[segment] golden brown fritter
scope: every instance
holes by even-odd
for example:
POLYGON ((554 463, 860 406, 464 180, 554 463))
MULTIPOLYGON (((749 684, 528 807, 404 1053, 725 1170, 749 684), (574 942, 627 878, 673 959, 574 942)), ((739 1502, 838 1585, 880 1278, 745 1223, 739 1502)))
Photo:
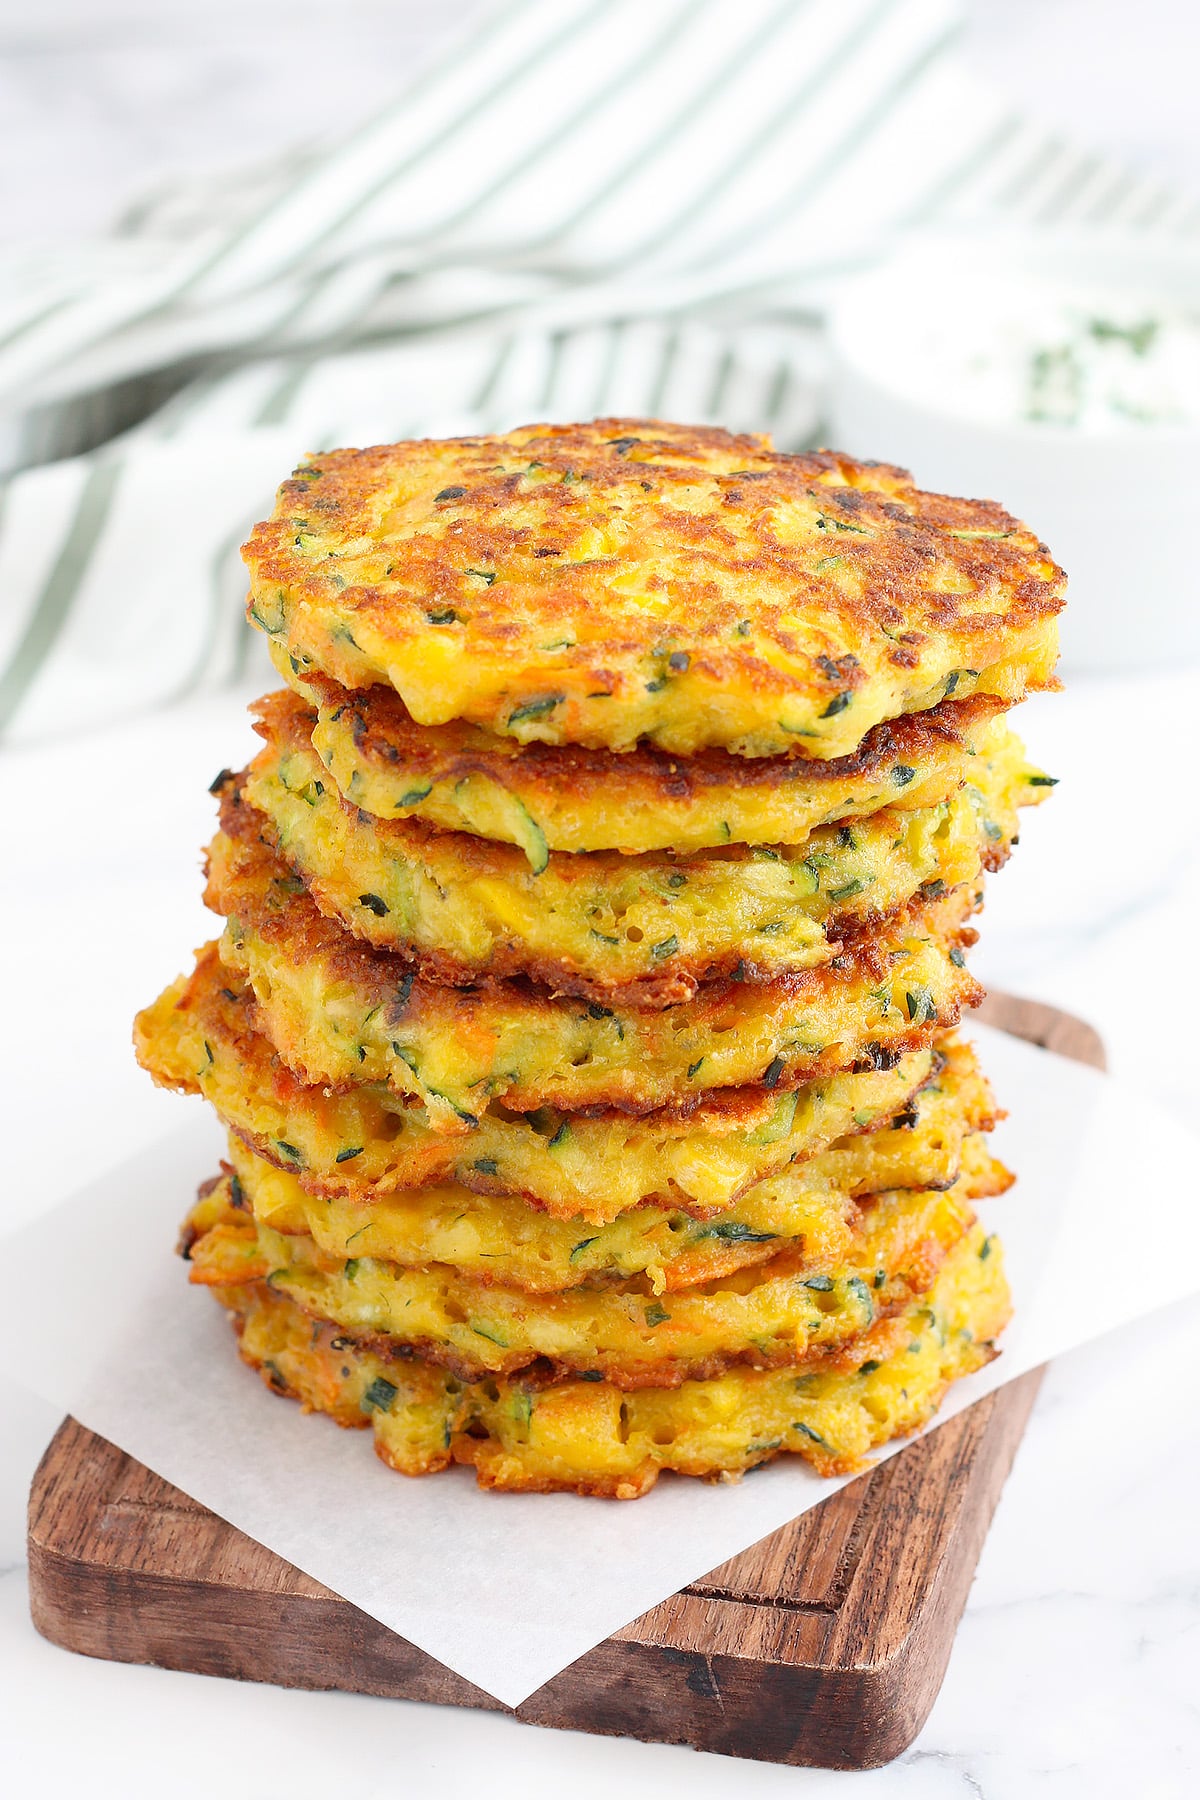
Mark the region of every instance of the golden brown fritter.
POLYGON ((921 493, 904 471, 825 452, 787 456, 762 439, 651 421, 600 420, 589 425, 531 426, 501 437, 432 441, 329 452, 308 460, 280 490, 272 518, 256 527, 244 551, 251 578, 250 618, 269 634, 300 682, 310 669, 352 688, 389 684, 423 725, 462 718, 518 740, 629 749, 642 738, 681 756, 716 745, 747 755, 843 756, 879 721, 932 707, 951 694, 994 693, 1010 701, 1051 681, 1065 578, 1033 534, 994 504, 921 493))
POLYGON ((935 1073, 894 1118, 853 1134, 749 1189, 729 1210, 703 1218, 643 1203, 606 1225, 550 1216, 512 1195, 482 1194, 452 1183, 406 1191, 366 1204, 309 1193, 292 1173, 261 1160, 231 1133, 228 1165, 221 1180, 192 1215, 192 1230, 206 1229, 229 1204, 280 1233, 308 1237, 332 1261, 364 1256, 410 1268, 443 1263, 479 1281, 545 1294, 581 1287, 601 1288, 642 1276, 655 1296, 702 1284, 793 1250, 815 1267, 831 1267, 852 1257, 861 1238, 860 1198, 899 1187, 945 1188, 965 1174, 973 1198, 1007 1190, 1011 1178, 987 1153, 985 1136, 995 1120, 994 1101, 968 1045, 945 1041, 935 1073))
POLYGON ((914 1059, 881 1055, 882 1068, 871 1067, 786 1092, 768 1085, 700 1095, 690 1108, 631 1119, 621 1114, 567 1115, 548 1108, 521 1115, 493 1102, 456 1135, 439 1129, 424 1106, 402 1101, 379 1084, 363 1084, 341 1093, 295 1076, 258 1029, 253 997, 208 945, 191 977, 174 982, 134 1023, 138 1059, 159 1084, 206 1097, 229 1128, 262 1158, 294 1173, 308 1192, 369 1203, 396 1191, 454 1181, 481 1192, 520 1194, 549 1213, 604 1222, 647 1199, 694 1214, 726 1209, 757 1182, 824 1148, 848 1132, 888 1121, 930 1074, 936 1023, 912 1021, 914 1059))
POLYGON ((435 1472, 457 1461, 474 1466, 481 1486, 511 1491, 566 1491, 628 1499, 647 1493, 663 1470, 704 1478, 734 1475, 786 1454, 799 1454, 824 1476, 856 1472, 872 1448, 916 1430, 935 1413, 949 1384, 988 1363, 1011 1311, 999 1242, 976 1228, 950 1253, 934 1285, 915 1305, 832 1354, 814 1358, 803 1373, 736 1368, 710 1381, 626 1392, 605 1381, 578 1379, 547 1382, 533 1374, 466 1384, 434 1365, 359 1342, 339 1326, 321 1325, 265 1283, 215 1290, 233 1314, 244 1360, 260 1371, 270 1388, 349 1427, 372 1427, 378 1455, 393 1468, 412 1477, 435 1472))
MULTIPOLYGON (((338 789, 356 806, 385 819, 406 817, 522 847, 534 869, 543 867, 549 851, 669 851, 680 855, 731 844, 797 844, 822 825, 868 816, 883 807, 922 808, 946 800, 969 773, 972 760, 1006 703, 992 695, 953 700, 872 728, 853 752, 828 760, 788 755, 750 759, 715 748, 681 759, 645 743, 621 755, 572 745, 521 744, 460 721, 438 726, 417 726, 394 691, 378 686, 356 693, 312 675, 302 684, 318 709, 312 742, 338 789)), ((284 657, 284 676, 296 682, 284 657)))
POLYGON ((662 1011, 559 998, 519 980, 454 989, 420 977, 400 959, 364 946, 321 914, 296 877, 258 845, 220 835, 212 845, 206 898, 229 919, 220 953, 226 966, 253 986, 261 1024, 289 1065, 314 1080, 344 1089, 362 1080, 385 1082, 395 1093, 421 1097, 444 1130, 462 1130, 491 1099, 526 1112, 549 1104, 565 1112, 611 1106, 633 1113, 693 1104, 699 1092, 760 1083, 782 1091, 860 1062, 881 1066, 929 1040, 929 1027, 952 1025, 982 994, 965 966, 963 951, 974 935, 963 921, 970 890, 913 907, 824 966, 759 984, 730 980, 705 984, 691 1000, 662 1011))
POLYGON ((376 821, 341 800, 311 748, 302 716, 286 704, 262 708, 267 747, 243 775, 228 779, 222 791, 221 828, 240 848, 218 840, 209 855, 214 871, 248 860, 266 838, 285 858, 269 875, 299 874, 322 912, 381 949, 394 951, 425 975, 453 986, 527 975, 555 993, 631 1007, 669 1006, 694 997, 701 982, 723 976, 756 983, 825 963, 873 921, 896 913, 920 895, 962 885, 1003 863, 1018 826, 1018 806, 1045 791, 1031 786, 1020 743, 1007 730, 971 761, 971 779, 945 802, 913 811, 883 810, 866 819, 819 829, 798 846, 728 848, 687 858, 553 853, 538 873, 514 847, 409 821, 376 821))
POLYGON ((204 1194, 185 1228, 192 1281, 215 1288, 267 1280, 316 1320, 341 1326, 359 1338, 391 1348, 403 1347, 467 1380, 518 1373, 536 1363, 556 1375, 597 1371, 620 1388, 665 1387, 712 1377, 739 1363, 758 1368, 797 1367, 818 1350, 835 1348, 866 1332, 880 1319, 905 1309, 932 1284, 948 1253, 973 1224, 970 1181, 965 1177, 947 1190, 900 1190, 876 1196, 862 1206, 863 1227, 849 1260, 829 1264, 810 1258, 802 1248, 660 1298, 641 1276, 603 1289, 577 1286, 561 1293, 540 1293, 484 1282, 442 1264, 413 1269, 364 1255, 331 1259, 306 1236, 277 1232, 228 1203, 214 1214, 212 1195, 204 1194))

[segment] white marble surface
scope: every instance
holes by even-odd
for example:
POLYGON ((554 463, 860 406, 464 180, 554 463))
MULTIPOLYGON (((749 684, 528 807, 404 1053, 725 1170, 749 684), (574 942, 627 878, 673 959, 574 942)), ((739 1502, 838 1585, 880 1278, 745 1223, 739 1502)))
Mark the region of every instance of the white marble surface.
MULTIPOLYGON (((890 1800, 975 1796, 988 1800, 1179 1800, 1200 1790, 1200 1542, 1195 1526, 1200 1444, 1193 1373, 1200 1350, 1200 1306, 1186 1307, 1068 1357, 1051 1372, 996 1517, 940 1699, 916 1746, 889 1769, 857 1778, 779 1769, 667 1748, 533 1731, 495 1717, 337 1696, 290 1693, 71 1658, 39 1640, 27 1620, 22 1519, 29 1477, 56 1419, 16 1389, 0 1387, 0 1789, 6 1795, 313 1797, 351 1785, 360 1796, 461 1795, 592 1798, 615 1786, 666 1797, 845 1793, 849 1783, 890 1800)), ((195 871, 210 815, 203 783, 250 742, 235 699, 209 700, 1 770, 28 879, 0 887, 7 1020, 55 1019, 58 1028, 0 1034, 0 1092, 6 1096, 6 1208, 29 1217, 71 1189, 81 1153, 98 1170, 169 1124, 173 1102, 150 1089, 125 1050, 130 1014, 207 932, 195 871), (66 1040, 85 1079, 65 1113, 59 1089, 66 1040), (69 842, 50 806, 73 804, 69 842), (81 770, 96 804, 78 803, 81 770)), ((468 12, 405 0, 237 0, 197 9, 169 0, 43 0, 37 11, 0 5, 0 97, 6 116, 4 217, 8 230, 61 236, 99 227, 148 176, 236 163, 307 135, 327 136, 385 97, 417 38, 429 41, 468 12)), ((1119 1072, 1158 1089, 1193 1124, 1200 1108, 1191 950, 1200 924, 1200 802, 1168 785, 1200 710, 1200 672, 1132 683, 1085 684, 1026 710, 1025 734, 1064 785, 1027 827, 1017 859, 993 888, 978 965, 987 978, 1074 1008, 1100 1024, 1119 1072)), ((1195 122, 1176 106, 1178 56, 1163 55, 1164 28, 1192 10, 1153 0, 1136 10, 1136 31, 1159 48, 1160 83, 1124 82, 1125 108, 1108 105, 1131 10, 1092 4, 1088 36, 1073 0, 980 4, 976 42, 988 61, 1039 102, 1161 166, 1195 155, 1195 122), (1080 54, 1048 69, 1073 31, 1080 54)), ((1130 1196, 1130 1280, 1154 1281, 1137 1263, 1137 1194, 1130 1196)), ((19 1370, 38 1346, 9 1344, 0 1366, 19 1370)), ((52 1329, 54 1242, 46 1241, 47 1329, 52 1329)))

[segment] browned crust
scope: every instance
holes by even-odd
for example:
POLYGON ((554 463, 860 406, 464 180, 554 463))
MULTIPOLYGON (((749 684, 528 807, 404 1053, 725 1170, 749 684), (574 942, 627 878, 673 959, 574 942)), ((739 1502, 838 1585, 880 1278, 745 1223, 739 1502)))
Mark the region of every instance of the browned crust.
MULTIPOLYGON (((777 985, 781 980, 816 982, 823 967, 848 967, 841 953, 860 957, 879 926, 897 922, 929 903, 921 893, 893 909, 831 915, 825 926, 831 956, 823 963, 787 973, 734 950, 689 966, 686 961, 659 976, 648 973, 628 982, 606 983, 585 976, 563 959, 533 955, 517 941, 497 946, 488 965, 481 968, 441 951, 364 941, 297 859, 287 857, 269 818, 246 799, 242 790, 249 771, 223 775, 219 813, 222 832, 243 851, 249 879, 280 879, 293 874, 303 882, 312 911, 302 905, 300 895, 285 914, 254 913, 255 928, 278 943, 292 937, 298 959, 318 947, 341 958, 348 975, 392 990, 408 970, 436 987, 463 989, 499 989, 516 981, 532 983, 547 996, 596 1002, 636 1010, 658 1011, 690 1001, 715 984, 777 985), (312 912, 328 923, 323 931, 312 912)), ((397 857, 418 859, 420 837, 456 836, 464 871, 492 874, 496 847, 466 834, 442 834, 421 822, 370 821, 380 836, 394 835, 397 857)), ((211 876, 211 851, 205 903, 219 914, 228 914, 229 902, 211 876)), ((988 847, 983 864, 989 870, 1000 868, 1010 852, 1006 843, 988 847)), ((960 942, 974 942, 973 934, 963 933, 960 942)), ((357 810, 339 799, 349 814, 357 810)))
POLYGON ((393 642, 411 643, 427 632, 429 595, 470 619, 466 644, 517 672, 528 668, 530 628, 569 628, 593 611, 597 587, 617 559, 573 556, 585 527, 572 483, 581 476, 595 504, 642 508, 642 554, 678 552, 669 618, 649 620, 614 614, 607 630, 564 649, 556 662, 567 707, 602 682, 619 702, 631 660, 640 667, 665 628, 687 628, 691 671, 715 687, 738 678, 781 700, 797 681, 767 656, 737 648, 733 635, 746 592, 723 595, 713 574, 733 570, 754 594, 756 640, 787 658, 810 655, 791 623, 799 612, 822 624, 829 656, 812 658, 806 682, 823 704, 869 680, 860 658, 839 656, 847 644, 870 644, 885 666, 912 668, 929 637, 955 637, 965 650, 988 649, 982 667, 1009 636, 1061 611, 1063 577, 1033 533, 995 503, 922 492, 904 470, 827 451, 783 454, 764 439, 654 420, 604 419, 585 425, 532 425, 509 435, 331 450, 282 484, 272 518, 255 526, 243 551, 256 589, 286 593, 292 606, 310 604, 374 625, 393 642), (791 544, 775 527, 776 510, 809 496, 816 485, 822 505, 845 520, 837 551, 855 572, 853 582, 838 586, 815 571, 812 544, 791 544), (379 520, 404 492, 427 527, 384 554, 379 520), (502 467, 514 454, 554 474, 514 511, 523 474, 502 467), (949 564, 960 591, 925 586, 933 562, 949 564), (721 501, 698 510, 694 496, 698 476, 717 484, 721 501), (366 535, 378 540, 367 577, 351 553, 366 535), (482 565, 500 572, 481 595, 465 571, 482 565), (317 534, 325 554, 309 558, 297 546, 304 532, 317 534), (438 509, 434 478, 453 510, 453 530, 438 509))
MULTIPOLYGON (((518 940, 494 943, 487 965, 468 963, 446 951, 414 945, 374 944, 379 953, 395 957, 430 981, 444 987, 492 986, 523 978, 535 982, 552 995, 657 1011, 693 998, 703 983, 725 977, 753 983, 773 982, 779 975, 778 964, 763 964, 737 950, 691 962, 680 951, 662 971, 648 971, 627 981, 607 981, 584 974, 566 958, 536 954, 518 940)), ((439 839, 455 838, 455 853, 465 879, 503 874, 506 851, 524 865, 523 853, 467 833, 446 832, 419 819, 384 820, 363 813, 339 794, 333 798, 346 815, 368 822, 398 861, 421 862, 423 849, 439 839)), ((325 917, 352 931, 355 925, 336 907, 320 878, 312 875, 295 856, 286 857, 271 819, 246 801, 241 789, 257 765, 228 778, 221 792, 220 824, 229 837, 255 838, 271 848, 305 884, 310 896, 325 917)), ((551 853, 566 878, 582 882, 588 879, 587 854, 551 853)), ((840 948, 840 931, 849 916, 834 913, 825 925, 830 950, 840 948)), ((854 928, 895 915, 863 912, 853 916, 854 928)))
MULTIPOLYGON (((260 908, 246 914, 266 940, 285 945, 298 964, 328 954, 339 977, 366 990, 377 1005, 393 1004, 411 964, 404 956, 364 945, 322 914, 308 893, 292 896, 285 911, 260 908)), ((881 981, 889 968, 887 951, 867 929, 851 938, 845 952, 815 969, 775 977, 766 983, 782 1004, 791 997, 800 1005, 804 994, 832 979, 856 979, 860 970, 881 981)), ((718 1104, 725 1118, 739 1105, 757 1106, 763 1089, 745 1086, 729 1090, 701 1090, 665 1107, 645 1104, 624 1094, 573 1109, 579 1117, 641 1116, 654 1112, 685 1119, 718 1104)), ((262 819, 249 806, 227 794, 222 800, 222 828, 246 859, 246 876, 253 881, 268 860, 280 866, 255 822, 262 819)), ((847 1066, 836 1044, 811 1057, 794 1057, 780 1075, 772 1091, 786 1092, 847 1066)), ((857 1070, 887 1066, 930 1041, 930 1028, 920 1025, 889 1039, 886 1049, 872 1045, 849 1066, 857 1070)), ((550 1008, 561 1002, 526 981, 496 982, 457 988, 468 1024, 473 1007, 473 990, 508 988, 507 1004, 550 1008)), ((701 986, 687 1004, 698 1023, 718 1018, 737 998, 743 983, 728 979, 701 986)), ((443 1009, 445 985, 421 970, 407 990, 404 1005, 407 1019, 419 1017, 422 1008, 443 1009)), ((935 1025, 939 1032, 951 1029, 983 998, 983 987, 964 969, 959 1003, 942 1010, 935 1025)), ((245 895, 228 891, 211 877, 211 864, 204 901, 221 915, 244 903, 245 895)), ((949 922, 948 942, 962 950, 974 943, 978 934, 963 919, 949 922)), ((356 1083, 331 1081, 322 1073, 297 1067, 297 1073, 335 1092, 350 1090, 356 1083)), ((516 1085, 505 1098, 517 1110, 542 1103, 516 1085)), ((248 989, 243 996, 248 1018, 262 1031, 256 1001, 248 989)), ((930 901, 914 901, 905 913, 916 919, 932 912, 930 901)), ((508 1191, 489 1188, 481 1179, 477 1192, 508 1191)), ((972 901, 964 896, 962 904, 964 915, 972 901)))
MULTIPOLYGON (((650 1462, 637 1471, 621 1476, 559 1479, 522 1476, 520 1483, 496 1480, 484 1459, 490 1439, 475 1439, 468 1434, 454 1434, 447 1460, 473 1467, 479 1487, 497 1492, 543 1493, 571 1492, 583 1497, 619 1500, 639 1499, 655 1486, 663 1471, 650 1462)), ((806 1458, 819 1476, 828 1478, 861 1473, 866 1465, 862 1459, 846 1456, 812 1455, 806 1458)), ((878 1351, 881 1359, 898 1349, 902 1318, 884 1322, 893 1329, 893 1340, 861 1341, 858 1354, 865 1359, 867 1353, 878 1351)), ((790 1454, 782 1447, 766 1452, 739 1472, 747 1473, 790 1454)), ((976 1346, 982 1368, 1001 1355, 992 1342, 976 1346)), ((383 1446, 377 1439, 375 1448, 383 1461, 389 1462, 383 1446)), ((941 1396, 953 1383, 948 1379, 940 1385, 941 1396)), ((711 1482, 720 1482, 722 1474, 702 1477, 711 1482)), ((852 1362, 845 1367, 848 1373, 855 1367, 852 1362)))
MULTIPOLYGON (((453 1461, 475 1466, 478 1483, 486 1488, 543 1493, 566 1491, 599 1498, 630 1499, 639 1497, 654 1485, 661 1471, 653 1462, 623 1475, 561 1478, 524 1476, 518 1481, 495 1482, 484 1459, 490 1439, 455 1430, 446 1450, 431 1452, 419 1473, 438 1473, 453 1461)), ((838 1346, 824 1346, 819 1354, 809 1353, 810 1367, 851 1373, 870 1357, 883 1361, 900 1350, 908 1325, 902 1314, 879 1320, 865 1333, 838 1346)), ((263 1282, 215 1292, 217 1297, 230 1312, 241 1355, 276 1396, 297 1400, 307 1411, 313 1408, 271 1365, 247 1353, 243 1340, 245 1313, 252 1304, 270 1305, 273 1298, 263 1282)), ((354 1343, 352 1335, 330 1325, 314 1324, 314 1346, 320 1354, 335 1355, 334 1342, 354 1343)), ((853 1458, 828 1456, 811 1458, 820 1475, 853 1473, 862 1465, 853 1458)), ((366 1429, 372 1420, 359 1409, 334 1408, 325 1414, 345 1429, 366 1429)), ((555 1380, 551 1370, 531 1365, 520 1374, 520 1385, 535 1391, 555 1380)), ((991 1362, 999 1353, 993 1340, 976 1346, 981 1365, 991 1362)), ((391 1351, 384 1358, 392 1363, 419 1360, 406 1351, 391 1351)), ((382 1461, 394 1467, 382 1439, 376 1438, 375 1448, 382 1461)), ((764 1462, 786 1453, 781 1450, 768 1453, 758 1460, 764 1462)), ((951 1382, 941 1384, 943 1394, 951 1382)))
MULTIPOLYGON (((289 1303, 317 1325, 330 1330, 364 1352, 390 1363, 414 1361, 432 1365, 467 1383, 517 1378, 535 1390, 569 1378, 600 1376, 608 1385, 630 1392, 645 1388, 676 1388, 688 1381, 711 1380, 734 1368, 819 1370, 833 1373, 857 1368, 865 1356, 864 1343, 876 1340, 885 1327, 930 1288, 952 1248, 930 1239, 916 1250, 909 1269, 889 1277, 885 1299, 879 1302, 872 1325, 854 1335, 822 1344, 806 1344, 802 1350, 782 1342, 767 1350, 756 1344, 693 1358, 679 1357, 624 1364, 610 1356, 581 1363, 515 1352, 492 1365, 461 1353, 435 1339, 415 1338, 402 1340, 393 1335, 345 1328, 327 1317, 301 1293, 285 1290, 289 1303)), ((249 1286, 244 1277, 240 1282, 214 1285, 249 1286)))
MULTIPOLYGON (((522 1361, 520 1352, 494 1366, 461 1354, 436 1340, 414 1338, 402 1343, 388 1336, 347 1332, 366 1350, 390 1361, 417 1360, 435 1365, 466 1383, 518 1377, 534 1387, 598 1371, 607 1383, 626 1392, 646 1388, 677 1388, 687 1381, 713 1379, 734 1368, 747 1367, 765 1371, 785 1368, 834 1370, 853 1369, 858 1363, 846 1348, 865 1336, 807 1348, 800 1354, 784 1343, 767 1352, 755 1345, 692 1359, 678 1357, 647 1364, 622 1364, 607 1358, 582 1365, 544 1356, 522 1361)), ((895 1290, 876 1315, 875 1325, 884 1324, 909 1307, 930 1286, 948 1251, 942 1249, 936 1259, 930 1250, 927 1280, 896 1277, 888 1285, 895 1290)), ((329 1323, 325 1316, 289 1290, 288 1297, 313 1322, 329 1323)))
MULTIPOLYGON (((826 786, 886 772, 896 764, 915 765, 948 746, 962 751, 990 720, 1006 710, 1009 702, 989 694, 944 700, 933 708, 880 723, 869 730, 852 753, 824 761, 797 745, 788 755, 748 758, 714 747, 680 758, 645 742, 622 754, 578 745, 522 744, 460 721, 440 726, 417 725, 397 692, 381 684, 353 692, 323 674, 305 671, 305 685, 318 695, 323 710, 348 712, 356 747, 365 759, 383 770, 399 762, 418 779, 434 773, 455 780, 482 773, 526 799, 530 795, 551 806, 602 785, 617 807, 630 798, 701 801, 715 789, 770 791, 799 782, 826 786)), ((271 729, 286 707, 307 715, 310 732, 317 722, 298 695, 285 692, 266 696, 255 708, 271 729)))
MULTIPOLYGON (((220 962, 217 944, 209 944, 198 955, 196 965, 176 1004, 180 1010, 196 1013, 213 1032, 221 1032, 246 1068, 255 1070, 269 1087, 271 1100, 285 1108, 303 1106, 307 1089, 314 1087, 290 1068, 258 1027, 254 995, 220 962)), ((264 1134, 239 1127, 222 1115, 223 1123, 260 1159, 293 1175, 307 1191, 368 1204, 380 1195, 452 1178, 476 1193, 517 1194, 537 1210, 561 1212, 527 1188, 514 1188, 477 1170, 471 1159, 459 1155, 464 1139, 430 1134, 418 1153, 414 1148, 405 1180, 382 1184, 356 1184, 351 1177, 337 1179, 310 1168, 296 1170, 264 1134)), ((656 1110, 663 1121, 737 1130, 739 1120, 760 1118, 764 1100, 773 1102, 784 1083, 776 1087, 751 1086, 703 1092, 686 1105, 656 1110)), ((641 1203, 671 1207, 702 1220, 724 1209, 700 1204, 679 1193, 643 1195, 641 1203)), ((135 1038, 139 1059, 158 1084, 189 1094, 200 1091, 195 1078, 168 1078, 146 1054, 140 1040, 135 1038)), ((905 1036, 905 1049, 925 1048, 948 1028, 947 1021, 916 1027, 905 1036)), ((878 1057, 871 1055, 855 1067, 891 1066, 904 1051, 889 1045, 878 1057)), ((589 1116, 620 1118, 618 1110, 594 1108, 589 1116)), ((731 1206, 753 1182, 748 1181, 728 1202, 731 1206)))

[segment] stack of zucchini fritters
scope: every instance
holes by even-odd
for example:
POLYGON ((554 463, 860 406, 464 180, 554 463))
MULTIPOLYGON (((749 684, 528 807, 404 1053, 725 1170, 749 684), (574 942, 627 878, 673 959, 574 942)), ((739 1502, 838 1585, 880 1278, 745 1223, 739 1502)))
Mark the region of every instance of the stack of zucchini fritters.
POLYGON ((903 472, 830 454, 782 455, 763 440, 646 421, 613 421, 330 453, 300 467, 249 541, 250 610, 287 685, 256 708, 264 749, 242 774, 219 777, 220 830, 209 851, 207 896, 225 931, 137 1022, 138 1055, 158 1082, 206 1096, 229 1129, 229 1163, 203 1190, 183 1232, 192 1275, 233 1311, 243 1355, 274 1387, 348 1425, 372 1424, 384 1460, 411 1475, 466 1461, 486 1486, 636 1496, 665 1471, 728 1477, 788 1451, 834 1473, 930 1417, 949 1383, 987 1361, 1010 1310, 999 1247, 971 1210, 1011 1180, 985 1148, 995 1104, 956 1021, 982 993, 963 963, 983 880, 1015 843, 1018 809, 1047 791, 1002 717, 1027 691, 1051 685, 1063 578, 1034 536, 995 506, 920 493, 903 472))

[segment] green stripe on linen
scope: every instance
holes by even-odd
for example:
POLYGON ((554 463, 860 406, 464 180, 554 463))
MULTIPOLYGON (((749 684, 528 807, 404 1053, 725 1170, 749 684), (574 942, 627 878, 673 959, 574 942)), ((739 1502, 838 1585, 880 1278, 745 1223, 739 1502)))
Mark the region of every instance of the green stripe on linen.
POLYGON ((761 29, 748 38, 722 62, 719 73, 697 91, 688 95, 681 106, 658 132, 610 176, 553 232, 524 246, 525 255, 543 252, 568 239, 589 216, 615 196, 639 173, 681 138, 709 104, 718 99, 731 80, 747 66, 778 37, 781 29, 803 7, 810 6, 813 0, 783 0, 783 4, 771 14, 761 29))
POLYGON ((948 204, 973 183, 984 177, 1020 129, 1021 121, 1018 115, 1010 114, 999 122, 980 143, 950 170, 905 214, 900 222, 906 229, 928 223, 947 208, 948 204))
MULTIPOLYGON (((486 68, 494 38, 511 24, 511 6, 497 3, 481 21, 472 21, 470 51, 464 59, 463 42, 459 36, 429 68, 421 68, 399 99, 350 135, 333 153, 267 203, 255 217, 243 225, 182 284, 176 298, 185 297, 267 229, 279 215, 311 205, 311 190, 328 179, 390 121, 401 114, 412 95, 431 89, 466 62, 486 68)), ((462 114, 456 114, 403 162, 372 178, 368 188, 357 194, 354 201, 316 234, 304 239, 298 251, 279 267, 306 255, 387 185, 404 166, 414 166, 448 139, 462 124, 462 114)))
POLYGON ((86 479, 69 528, 55 562, 37 598, 26 628, 0 678, 0 732, 7 729, 53 648, 76 597, 110 513, 112 502, 123 470, 118 458, 106 457, 94 463, 86 479))
MULTIPOLYGON (((567 20, 560 28, 538 42, 525 60, 501 82, 496 71, 492 70, 478 40, 474 42, 465 62, 479 66, 480 80, 485 84, 480 98, 466 110, 451 117, 406 156, 377 175, 314 234, 305 237, 297 251, 279 264, 281 270, 294 266, 337 235, 389 187, 426 164, 436 152, 443 149, 470 124, 475 124, 498 104, 501 97, 509 98, 529 81, 554 53, 567 45, 594 20, 603 18, 611 0, 601 0, 584 13, 542 9, 548 16, 567 20)), ((237 249, 245 249, 252 236, 250 232, 241 234, 236 244, 225 247, 212 264, 211 273, 237 249)), ((493 28, 511 22, 511 9, 502 8, 490 23, 493 28)), ((270 212, 294 205, 298 195, 290 191, 270 212)), ((270 221, 268 216, 259 220, 255 229, 263 229, 270 221)), ((389 108, 385 119, 398 115, 400 107, 389 108)))
POLYGON ((562 141, 637 80, 661 62, 676 45, 681 28, 695 29, 701 15, 710 10, 714 0, 687 0, 671 12, 662 30, 630 60, 572 109, 564 125, 535 142, 493 182, 458 210, 442 219, 428 231, 405 238, 406 248, 449 236, 507 190, 524 173, 539 166, 548 155, 561 149, 562 141))
MULTIPOLYGON (((830 177, 858 154, 878 132, 898 105, 941 58, 957 34, 957 27, 953 27, 938 34, 882 93, 873 96, 868 111, 859 114, 849 128, 788 195, 777 201, 771 225, 777 227, 796 210, 801 210, 830 177)), ((755 220, 743 230, 706 249, 707 257, 722 260, 751 243, 765 226, 763 220, 755 220)))
POLYGON ((882 0, 864 19, 856 20, 834 47, 808 74, 805 80, 744 144, 737 146, 738 154, 723 175, 709 183, 702 194, 694 197, 669 225, 658 230, 653 238, 628 248, 609 265, 610 272, 630 266, 678 238, 689 226, 711 208, 713 202, 743 175, 746 165, 762 155, 783 132, 795 125, 799 113, 821 92, 830 78, 851 61, 855 52, 876 33, 896 8, 896 0, 882 0))

